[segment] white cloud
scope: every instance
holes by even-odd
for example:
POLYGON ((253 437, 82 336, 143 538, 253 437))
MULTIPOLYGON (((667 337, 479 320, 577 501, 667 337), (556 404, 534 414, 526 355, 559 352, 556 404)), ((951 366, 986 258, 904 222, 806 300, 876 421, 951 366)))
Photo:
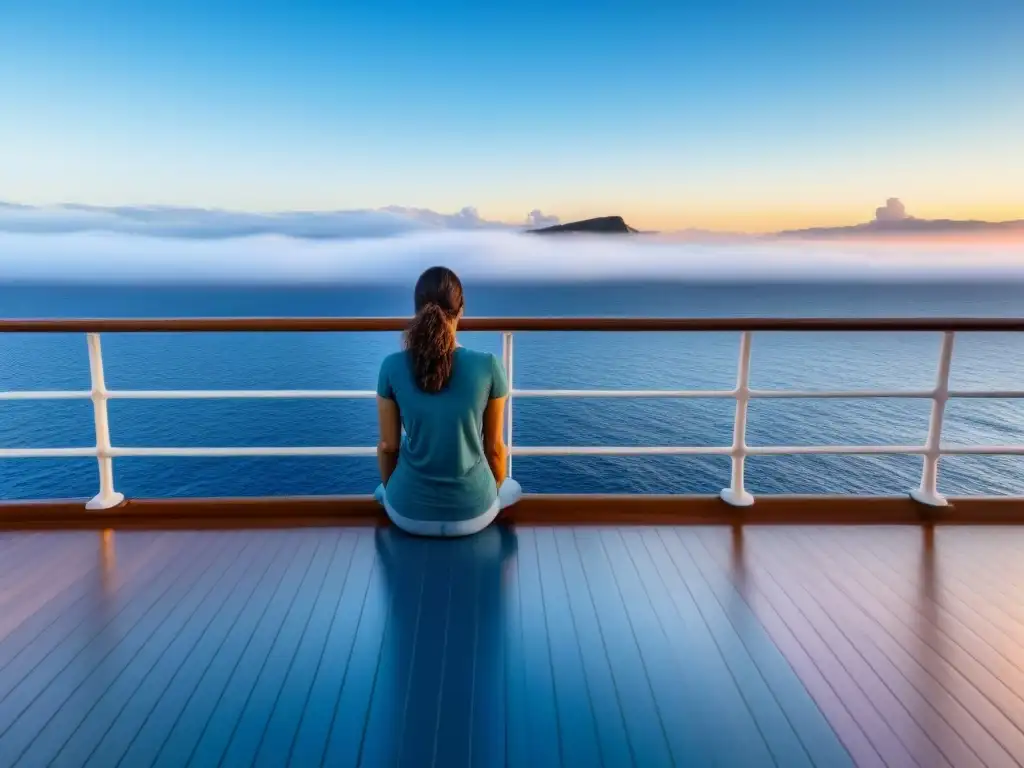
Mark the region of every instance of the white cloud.
POLYGON ((901 221, 910 218, 907 214, 904 204, 897 198, 889 198, 885 205, 876 209, 875 220, 879 222, 888 222, 901 221))
POLYGON ((159 238, 100 232, 54 234, 0 233, 0 280, 16 280, 100 282, 219 281, 238 283, 380 282, 411 283, 426 266, 446 263, 469 280, 635 280, 720 281, 751 280, 936 278, 983 277, 1024 279, 1024 244, 953 244, 938 246, 855 243, 804 243, 757 241, 706 243, 681 242, 659 237, 614 238, 547 238, 500 231, 434 230, 380 238, 321 240, 265 235, 232 239, 159 238))
POLYGON ((396 206, 390 206, 380 210, 423 225, 423 228, 440 229, 470 230, 479 229, 509 229, 510 225, 500 222, 487 220, 482 218, 475 207, 464 207, 456 214, 443 214, 427 209, 396 206))
POLYGON ((381 209, 315 212, 249 213, 197 208, 155 207, 102 207, 75 205, 36 207, 0 203, 0 232, 55 233, 106 232, 134 235, 196 239, 217 239, 266 235, 278 235, 306 239, 336 239, 393 236, 415 231, 442 230, 510 229, 512 225, 482 219, 475 208, 467 207, 454 214, 443 214, 424 209, 393 206, 381 209))
POLYGON ((535 209, 528 214, 526 221, 527 226, 531 228, 539 228, 557 225, 561 222, 558 216, 546 215, 539 209, 535 209))
POLYGON ((510 230, 548 226, 559 223, 559 218, 534 210, 526 217, 526 226, 489 220, 482 217, 475 207, 468 206, 453 214, 446 214, 423 208, 392 206, 376 209, 307 212, 249 213, 214 209, 154 206, 100 207, 74 204, 39 207, 0 202, 0 232, 47 233, 106 232, 157 237, 172 237, 192 239, 219 239, 260 235, 278 235, 306 239, 340 239, 391 236, 426 230, 510 230))

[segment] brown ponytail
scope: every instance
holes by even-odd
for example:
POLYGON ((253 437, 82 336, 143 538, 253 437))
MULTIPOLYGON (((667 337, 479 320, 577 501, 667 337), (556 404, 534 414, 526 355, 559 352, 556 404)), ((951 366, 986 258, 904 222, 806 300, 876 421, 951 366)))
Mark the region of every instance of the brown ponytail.
POLYGON ((464 305, 462 285, 455 273, 445 267, 434 267, 423 273, 417 283, 415 291, 415 303, 416 315, 405 332, 404 344, 411 357, 414 376, 417 386, 425 392, 434 393, 443 390, 451 377, 456 346, 455 327, 464 305))

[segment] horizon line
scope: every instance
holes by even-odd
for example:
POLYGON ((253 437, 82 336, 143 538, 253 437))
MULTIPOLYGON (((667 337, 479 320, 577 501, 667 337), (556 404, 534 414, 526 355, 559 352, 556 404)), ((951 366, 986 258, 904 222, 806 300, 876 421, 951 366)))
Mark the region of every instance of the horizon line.
MULTIPOLYGON (((618 213, 598 213, 568 220, 534 209, 519 222, 485 218, 472 206, 466 206, 451 214, 427 208, 392 204, 378 207, 344 208, 300 208, 257 211, 226 207, 159 203, 104 205, 69 202, 39 204, 23 203, 0 199, 0 231, 20 233, 49 234, 104 230, 124 231, 115 227, 89 226, 90 222, 51 223, 55 228, 49 231, 43 218, 46 213, 110 216, 143 230, 148 225, 191 225, 195 228, 231 223, 225 220, 216 221, 216 217, 236 217, 237 236, 275 233, 265 226, 289 217, 301 218, 298 224, 327 224, 330 217, 352 217, 370 215, 403 218, 410 224, 404 231, 420 228, 474 230, 511 230, 526 231, 554 225, 618 216, 631 226, 627 218, 618 213), (143 214, 155 215, 188 214, 205 217, 206 221, 176 222, 137 218, 143 214), (33 217, 35 221, 4 221, 4 213, 16 217, 33 217)), ((774 237, 791 235, 870 234, 898 234, 904 236, 929 233, 906 231, 902 222, 971 227, 1024 227, 1024 217, 1007 219, 951 218, 925 218, 905 214, 895 219, 883 219, 884 206, 876 210, 876 217, 851 223, 751 230, 700 226, 660 227, 635 227, 639 234, 685 235, 717 237, 774 237)), ((319 235, 310 231, 303 237, 330 239, 338 237, 336 233, 325 231, 319 235)), ((231 234, 207 231, 190 236, 225 237, 231 234)), ((890 198, 887 204, 897 203, 902 214, 903 207, 897 198, 890 198)), ((402 227, 392 234, 402 233, 402 227)), ((134 230, 131 234, 145 234, 134 230)))

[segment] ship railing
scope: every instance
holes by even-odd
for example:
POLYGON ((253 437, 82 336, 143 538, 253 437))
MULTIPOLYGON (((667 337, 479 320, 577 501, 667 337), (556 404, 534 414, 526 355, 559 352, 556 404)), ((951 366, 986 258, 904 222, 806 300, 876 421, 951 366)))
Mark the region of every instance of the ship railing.
MULTIPOLYGON (((947 401, 956 398, 1021 399, 1024 390, 950 390, 949 378, 957 332, 1024 332, 1024 318, 883 318, 861 319, 811 318, 548 318, 464 318, 459 330, 501 333, 503 359, 511 389, 504 426, 510 465, 513 457, 564 456, 728 456, 731 460, 730 486, 722 490, 720 499, 735 507, 751 506, 756 501, 745 485, 745 461, 748 456, 819 455, 917 455, 923 457, 919 486, 908 491, 914 500, 929 507, 942 507, 948 503, 938 489, 939 462, 944 455, 1024 455, 1024 445, 944 445, 941 438, 947 401), (681 390, 519 389, 514 386, 514 335, 519 332, 738 332, 740 336, 735 387, 725 390, 681 390), (759 390, 750 388, 751 346, 755 334, 767 332, 925 332, 940 335, 935 386, 926 390, 759 390), (702 398, 735 400, 732 444, 723 446, 521 446, 513 443, 513 403, 521 398, 702 398), (843 399, 905 398, 932 400, 928 431, 924 445, 857 445, 757 446, 746 443, 748 404, 755 399, 810 399, 814 398, 843 399)), ((106 386, 101 346, 102 333, 183 332, 393 332, 402 330, 409 320, 402 318, 189 318, 185 319, 1 320, 0 333, 82 333, 86 334, 91 386, 87 391, 0 391, 0 400, 92 400, 96 446, 76 448, 0 448, 0 459, 95 457, 98 463, 99 489, 85 507, 91 510, 111 509, 123 503, 124 495, 116 490, 113 459, 127 457, 366 457, 375 455, 375 446, 247 447, 118 447, 111 443, 108 406, 109 400, 375 398, 374 390, 111 390, 106 386)))

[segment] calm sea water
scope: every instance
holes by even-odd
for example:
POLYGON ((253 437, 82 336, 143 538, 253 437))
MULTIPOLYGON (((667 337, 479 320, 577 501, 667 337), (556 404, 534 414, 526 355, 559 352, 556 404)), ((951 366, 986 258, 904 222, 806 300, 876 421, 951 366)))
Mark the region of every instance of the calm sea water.
MULTIPOLYGON (((1019 315, 1024 307, 1024 285, 907 286, 806 285, 662 286, 470 286, 467 312, 472 315, 853 316, 914 315, 1019 315)), ((399 346, 398 334, 124 334, 103 337, 108 387, 122 389, 373 388, 380 358, 399 346)), ((730 388, 735 380, 737 334, 518 334, 514 383, 520 388, 730 388)), ((373 401, 274 401, 113 401, 110 406, 112 438, 117 446, 303 446, 376 444, 373 401)), ((410 311, 408 288, 184 288, 8 286, 0 288, 0 314, 7 316, 201 316, 392 315, 410 311)), ((753 341, 752 385, 759 388, 928 388, 933 384, 939 343, 937 334, 757 334, 753 341)), ((520 445, 726 445, 731 441, 732 401, 530 400, 515 403, 514 441, 520 445)), ((152 459, 117 459, 116 487, 130 496, 278 495, 370 492, 377 478, 373 459, 152 459)), ((911 400, 753 402, 747 437, 751 445, 920 444, 926 438, 929 402, 911 400)), ((528 492, 716 492, 729 483, 727 457, 618 458, 516 458, 513 472, 528 492)), ((918 483, 919 457, 761 457, 748 460, 748 486, 756 493, 903 493, 918 483)), ((0 390, 87 389, 90 381, 84 336, 0 335, 0 390)), ((69 447, 95 444, 89 401, 0 401, 0 445, 11 447, 69 447)), ((1024 335, 971 334, 958 337, 952 375, 953 387, 1024 389, 1024 335)), ((0 461, 0 496, 7 498, 91 497, 97 484, 94 459, 18 459, 0 461)), ((1009 401, 954 401, 947 412, 945 443, 1024 444, 1024 403, 1009 401)), ((944 458, 939 483, 945 493, 1024 493, 1024 460, 1019 457, 944 458)), ((498 334, 464 334, 463 344, 499 352, 498 334)))

